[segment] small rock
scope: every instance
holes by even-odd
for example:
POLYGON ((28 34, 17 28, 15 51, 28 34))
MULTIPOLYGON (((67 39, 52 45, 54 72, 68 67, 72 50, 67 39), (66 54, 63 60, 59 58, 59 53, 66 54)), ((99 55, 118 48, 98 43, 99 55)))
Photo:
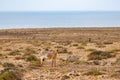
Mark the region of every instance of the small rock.
POLYGON ((67 62, 75 62, 79 60, 80 59, 76 56, 70 56, 67 58, 67 62))

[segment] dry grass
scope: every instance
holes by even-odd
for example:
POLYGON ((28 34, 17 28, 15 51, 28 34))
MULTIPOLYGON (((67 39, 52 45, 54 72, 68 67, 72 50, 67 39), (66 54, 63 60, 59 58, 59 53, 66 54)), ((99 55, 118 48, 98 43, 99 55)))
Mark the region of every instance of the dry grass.
POLYGON ((0 30, 0 73, 0 80, 52 80, 59 80, 63 79, 70 80, 80 80, 78 79, 85 80, 119 80, 119 71, 120 69, 119 64, 120 60, 118 56, 120 56, 120 41, 120 28, 78 28, 72 29, 74 28, 66 29, 59 29, 55 28, 57 29, 20 29, 0 30), (41 50, 45 50, 46 49, 50 50, 48 49, 58 50, 57 63, 57 67, 51 67, 51 62, 50 60, 46 60, 43 66, 40 65, 40 60, 39 58, 41 54, 41 50), (19 70, 23 70, 24 71, 20 71, 24 74, 22 76, 20 72, 19 74, 19 70), (6 70, 6 68, 8 69, 9 68, 11 70, 6 70), (76 56, 74 57, 68 57, 70 56, 76 56), (117 64, 115 65, 112 64, 117 64))

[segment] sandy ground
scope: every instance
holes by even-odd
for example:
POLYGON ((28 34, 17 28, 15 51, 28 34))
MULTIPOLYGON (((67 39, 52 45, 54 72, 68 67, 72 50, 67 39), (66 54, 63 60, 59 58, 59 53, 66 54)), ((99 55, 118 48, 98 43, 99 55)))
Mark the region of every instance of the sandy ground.
POLYGON ((3 66, 4 63, 11 63, 15 65, 18 69, 22 69, 23 77, 22 75, 22 80, 120 80, 120 65, 114 65, 116 61, 120 56, 120 28, 75 28, 69 29, 21 29, 15 30, 17 29, 4 30, 0 30, 0 70, 2 70, 6 67, 3 66), (37 57, 38 60, 40 60, 41 50, 48 49, 56 50, 60 48, 60 50, 62 46, 62 52, 57 54, 57 66, 52 68, 51 64, 51 60, 47 60, 44 62, 44 66, 34 66, 30 64, 32 63, 23 59, 25 55, 29 56, 31 54, 37 57), (93 64, 94 60, 88 60, 88 56, 93 50, 110 52, 111 50, 111 54, 115 55, 116 56, 110 58, 99 60, 99 65, 93 64), (66 62, 69 56, 75 56, 80 59, 78 63, 74 62, 66 62), (94 70, 98 71, 102 73, 101 75, 94 75, 94 73, 89 75, 85 74, 90 71, 94 71, 94 70), (11 52, 16 50, 20 50, 18 55, 9 55, 10 53, 11 52), (26 54, 26 49, 29 49, 28 54, 26 54), (64 52, 63 48, 67 50, 64 52))

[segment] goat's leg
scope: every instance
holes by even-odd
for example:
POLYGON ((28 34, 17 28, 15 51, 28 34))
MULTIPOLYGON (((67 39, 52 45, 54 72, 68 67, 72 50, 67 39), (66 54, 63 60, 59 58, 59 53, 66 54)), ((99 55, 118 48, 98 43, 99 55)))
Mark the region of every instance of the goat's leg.
POLYGON ((54 59, 52 59, 52 68, 54 65, 54 59))
POLYGON ((56 59, 54 59, 54 65, 56 68, 56 59))

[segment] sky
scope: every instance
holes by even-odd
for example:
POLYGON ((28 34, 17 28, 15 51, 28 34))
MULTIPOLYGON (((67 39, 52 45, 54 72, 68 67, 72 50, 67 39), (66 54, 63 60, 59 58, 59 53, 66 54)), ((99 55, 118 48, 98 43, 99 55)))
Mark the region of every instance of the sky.
POLYGON ((0 11, 120 11, 120 0, 0 0, 0 11))

